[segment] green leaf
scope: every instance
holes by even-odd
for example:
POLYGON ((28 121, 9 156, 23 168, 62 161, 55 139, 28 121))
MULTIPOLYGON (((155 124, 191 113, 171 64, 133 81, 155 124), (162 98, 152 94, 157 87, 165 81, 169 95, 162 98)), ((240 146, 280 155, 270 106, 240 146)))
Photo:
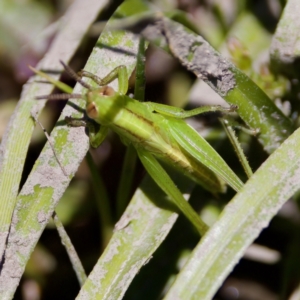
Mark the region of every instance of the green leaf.
POLYGON ((242 189, 231 201, 225 208, 219 219, 210 229, 194 250, 185 266, 177 277, 175 282, 164 299, 211 299, 224 280, 249 246, 263 229, 267 226, 272 218, 282 206, 300 187, 300 128, 295 133, 286 140, 267 160, 249 180, 242 189))
POLYGON ((209 86, 229 103, 238 106, 237 112, 249 127, 260 131, 258 139, 268 153, 272 153, 292 132, 292 123, 276 106, 260 88, 247 76, 213 49, 205 39, 190 30, 184 26, 165 17, 160 16, 147 20, 151 27, 143 31, 141 27, 142 34, 156 45, 169 52, 179 59, 182 65, 192 72, 199 78, 206 82, 209 86))
MULTIPOLYGON (((50 94, 53 88, 52 85, 34 81, 38 78, 36 77, 30 80, 23 88, 22 96, 11 118, 9 125, 6 129, 1 145, 0 158, 1 165, 0 170, 0 254, 1 258, 6 245, 13 212, 16 206, 16 199, 19 189, 20 182, 27 153, 27 151, 35 124, 31 116, 32 113, 38 114, 45 105, 45 101, 36 101, 35 96, 42 94, 50 94)), ((64 25, 61 30, 59 35, 55 38, 50 49, 44 59, 39 63, 38 68, 49 69, 56 71, 60 74, 62 67, 59 62, 59 58, 68 63, 81 41, 103 5, 95 0, 95 5, 83 10, 81 1, 76 1, 70 9, 69 13, 64 20, 64 25), (79 25, 78 18, 83 18, 79 25), (84 15, 78 14, 78 11, 82 12, 84 15), (72 36, 76 34, 76 39, 72 36)), ((9 293, 8 289, 0 290, 0 292, 9 293)), ((26 191, 34 191, 31 185, 26 191)), ((1 287, 7 287, 4 283, 1 287)), ((59 75, 54 77, 57 79, 59 75)))

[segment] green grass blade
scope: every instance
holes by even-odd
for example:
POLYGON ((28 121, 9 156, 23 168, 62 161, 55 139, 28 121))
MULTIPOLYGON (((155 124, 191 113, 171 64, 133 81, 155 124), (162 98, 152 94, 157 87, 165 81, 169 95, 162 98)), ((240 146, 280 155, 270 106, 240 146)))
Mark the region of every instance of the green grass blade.
MULTIPOLYGON (((241 256, 244 250, 275 213, 286 199, 299 185, 299 142, 290 137, 270 158, 266 163, 253 177, 225 210, 220 219, 207 234, 196 249, 188 266, 183 272, 192 272, 192 277, 181 275, 170 292, 183 293, 183 300, 194 296, 198 299, 211 299, 218 286, 241 256), (266 164, 270 170, 265 170, 266 164), (198 287, 198 279, 201 283, 198 287)), ((88 140, 82 128, 65 128, 61 125, 65 115, 76 114, 68 106, 52 136, 55 141, 55 149, 69 177, 64 176, 55 159, 52 150, 47 146, 22 190, 19 196, 8 241, 3 268, 0 274, 0 299, 11 299, 23 272, 27 261, 40 235, 53 212, 55 207, 88 148, 88 140)), ((110 242, 79 293, 77 299, 121 299, 135 276, 148 261, 169 232, 177 217, 171 202, 155 183, 146 177, 116 227, 110 242)), ((136 41, 131 35, 108 32, 100 39, 85 69, 101 76, 108 73, 116 65, 125 64, 130 71, 135 62, 136 41)), ((256 102, 251 98, 261 94, 253 92, 254 88, 248 85, 250 94, 247 93, 247 84, 243 89, 237 79, 237 93, 231 95, 232 89, 227 93, 239 100, 239 93, 244 93, 242 101, 250 101, 250 112, 247 116, 247 104, 244 114, 248 118, 259 116, 257 124, 263 119, 266 123, 265 133, 271 131, 274 144, 265 137, 260 139, 269 153, 288 136, 290 129, 276 110, 258 111, 266 106, 268 101, 256 102), (271 112, 279 124, 272 123, 270 116, 263 118, 271 112), (282 124, 282 135, 277 132, 282 124), (253 115, 251 109, 258 110, 253 115)), ((182 193, 189 193, 192 182, 176 181, 182 193)), ((143 7, 147 10, 140 1, 128 1, 127 9, 143 7)), ((242 183, 237 179, 235 188, 240 189, 242 183)), ((118 17, 126 16, 119 10, 118 17)), ((222 170, 224 176, 228 176, 227 171, 222 170)), ((81 92, 80 88, 76 87, 76 92, 81 92)), ((242 82, 249 79, 240 78, 242 82)), ((168 295, 169 299, 175 299, 168 295)))
POLYGON ((248 178, 250 178, 253 174, 252 170, 245 155, 245 154, 233 128, 228 120, 226 120, 220 119, 221 122, 233 147, 240 162, 248 178))
MULTIPOLYGON (((0 192, 1 196, 0 201, 0 256, 2 256, 5 246, 13 211, 15 207, 20 182, 27 151, 34 127, 34 122, 30 115, 33 110, 36 114, 44 107, 45 101, 41 101, 37 102, 34 97, 40 94, 50 94, 53 88, 50 84, 35 82, 39 77, 33 77, 24 87, 20 101, 12 116, 3 138, 1 145, 0 158, 0 192)), ((81 1, 76 1, 65 16, 60 32, 55 39, 46 57, 39 63, 38 68, 48 69, 56 71, 59 73, 63 70, 59 62, 59 58, 68 63, 74 54, 81 40, 96 17, 103 4, 98 1, 91 1, 89 9, 80 7, 83 5, 81 1), (82 19, 79 25, 78 18, 82 19), (74 33, 78 38, 73 38, 74 33), (78 15, 79 10, 82 14, 78 15)), ((6 289, 5 285, 0 285, 6 289)), ((57 79, 59 75, 55 77, 57 79)))
POLYGON ((182 65, 192 72, 198 77, 202 79, 229 103, 239 106, 237 112, 250 128, 258 129, 260 133, 258 139, 268 153, 272 152, 292 133, 292 123, 276 106, 260 88, 247 76, 213 49, 205 39, 178 23, 161 16, 159 22, 151 23, 150 29, 142 31, 143 35, 158 46, 168 51, 178 58, 182 65), (164 32, 162 35, 162 27, 164 32))
POLYGON ((75 272, 80 285, 81 286, 83 285, 87 277, 84 269, 76 251, 62 223, 58 217, 56 213, 54 213, 53 218, 54 223, 56 227, 60 237, 63 245, 64 245, 75 272))
POLYGON ((268 159, 249 180, 242 189, 225 208, 219 219, 212 227, 194 250, 190 257, 188 262, 182 270, 165 298, 166 299, 211 299, 221 284, 248 247, 283 205, 300 187, 300 129, 288 138, 268 159))
MULTIPOLYGON (((174 206, 165 194, 149 176, 146 176, 135 193, 122 217, 116 225, 114 233, 107 247, 92 271, 76 299, 78 300, 91 299, 122 299, 127 289, 136 275, 144 265, 148 263, 155 251, 164 240, 176 220, 178 215, 173 212, 174 206)), ((182 176, 175 175, 178 177, 172 176, 172 178, 183 194, 189 194, 193 185, 190 180, 182 176)))
POLYGON ((99 213, 100 219, 100 229, 102 237, 102 240, 104 247, 107 245, 111 237, 113 229, 113 217, 110 205, 110 203, 104 183, 102 178, 93 160, 92 156, 88 150, 86 156, 86 160, 88 164, 92 177, 92 182, 94 189, 95 196, 99 213))
MULTIPOLYGON (((132 145, 127 147, 122 169, 120 182, 118 187, 117 196, 117 216, 120 217, 124 211, 130 199, 130 194, 132 187, 133 180, 135 172, 137 157, 136 151, 132 145)), ((137 57, 136 76, 134 95, 134 99, 144 102, 146 80, 145 75, 145 56, 146 44, 144 38, 140 37, 138 55, 137 57)))
POLYGON ((136 169, 137 155, 135 148, 131 145, 129 145, 126 150, 126 151, 122 167, 121 177, 117 193, 117 217, 121 217, 130 199, 130 194, 132 187, 133 180, 136 169))
MULTIPOLYGON (((64 176, 55 159, 52 151, 50 147, 46 146, 35 165, 33 170, 23 187, 17 199, 16 207, 13 218, 16 222, 12 225, 8 239, 7 246, 5 254, 7 258, 4 263, 0 277, 0 291, 1 299, 9 299, 13 297, 14 292, 18 285, 27 262, 40 236, 53 212, 56 205, 75 173, 80 163, 84 157, 89 147, 88 137, 86 136, 84 128, 68 128, 65 126, 57 126, 52 133, 54 147, 65 170, 70 174, 68 178, 64 176), (14 275, 11 279, 11 270, 14 270, 14 275), (8 257, 13 257, 13 259, 8 259, 8 257)), ((98 41, 93 53, 85 69, 102 77, 115 67, 125 63, 130 74, 135 66, 136 60, 135 56, 137 51, 138 38, 128 33, 120 32, 116 35, 111 35, 107 30, 98 41), (123 47, 124 51, 114 51, 115 48, 120 49, 123 47)), ((67 105, 59 122, 63 122, 65 116, 79 116, 79 112, 75 110, 69 105, 67 105)), ((91 10, 95 13, 101 6, 99 1, 96 1, 97 5, 91 3, 91 10)), ((56 56, 58 65, 60 59, 68 61, 64 55, 56 56)), ((78 14, 77 14, 72 26, 74 27, 74 22, 82 26, 82 21, 78 22, 78 14)), ((22 131, 18 131, 15 143, 19 142, 22 131)), ((82 89, 78 84, 73 91, 80 93, 82 89)), ((37 95, 32 92, 31 97, 32 104, 37 102, 33 99, 37 95)), ((79 10, 86 13, 87 2, 83 8, 79 8, 79 10)), ((85 106, 84 100, 76 102, 83 107, 85 106)), ((64 42, 60 40, 59 49, 63 49, 64 42)), ((69 33, 72 41, 74 30, 72 27, 73 33, 69 33)), ((14 164, 20 164, 19 160, 17 160, 14 164)), ((77 5, 82 4, 79 0, 77 5)), ((27 113, 29 116, 30 108, 27 113)), ((11 171, 15 171, 14 167, 11 171)))
POLYGON ((140 149, 138 149, 138 155, 147 172, 153 179, 156 183, 169 197, 174 203, 196 228, 201 236, 205 234, 209 227, 203 222, 199 216, 185 199, 171 179, 167 173, 153 156, 147 152, 140 149))
POLYGON ((299 67, 300 45, 299 46, 300 31, 299 33, 300 23, 299 13, 300 9, 300 2, 297 0, 288 0, 276 29, 276 31, 272 39, 272 43, 270 48, 271 60, 271 65, 277 72, 281 72, 290 76, 294 79, 294 77, 299 78, 300 74, 299 67))
POLYGON ((137 60, 136 73, 136 78, 134 94, 134 99, 138 100, 142 102, 144 101, 145 95, 146 78, 145 71, 145 64, 146 60, 145 53, 148 46, 148 44, 143 37, 140 37, 139 48, 137 60))
POLYGON ((51 76, 50 76, 45 73, 34 68, 30 66, 29 67, 33 72, 41 77, 46 79, 47 81, 51 83, 61 91, 65 92, 66 93, 72 93, 73 90, 74 89, 69 86, 58 80, 56 80, 51 76))

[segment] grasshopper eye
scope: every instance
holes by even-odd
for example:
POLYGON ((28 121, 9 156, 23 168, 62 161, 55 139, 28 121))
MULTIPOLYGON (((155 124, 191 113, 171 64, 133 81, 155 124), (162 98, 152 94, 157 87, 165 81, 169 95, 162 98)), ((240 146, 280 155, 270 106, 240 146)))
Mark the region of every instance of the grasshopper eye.
POLYGON ((94 102, 91 102, 91 104, 90 102, 86 108, 86 112, 89 118, 90 117, 92 119, 96 119, 98 116, 98 110, 94 102))

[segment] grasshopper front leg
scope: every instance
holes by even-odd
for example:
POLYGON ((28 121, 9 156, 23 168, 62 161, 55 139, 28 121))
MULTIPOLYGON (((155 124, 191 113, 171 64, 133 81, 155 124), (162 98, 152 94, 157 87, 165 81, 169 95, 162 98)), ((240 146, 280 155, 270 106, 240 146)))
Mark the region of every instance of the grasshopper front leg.
POLYGON ((77 127, 82 127, 80 126, 87 127, 88 129, 90 145, 94 148, 98 148, 106 138, 108 131, 108 127, 106 126, 100 125, 95 122, 91 120, 80 119, 76 119, 71 117, 66 117, 65 120, 68 126, 77 127))
POLYGON ((103 86, 107 85, 114 80, 118 78, 118 87, 119 85, 118 92, 119 94, 124 95, 127 93, 128 89, 128 81, 127 70, 125 66, 124 65, 120 65, 114 69, 108 74, 103 78, 101 78, 94 74, 83 70, 77 73, 81 77, 85 77, 89 78, 99 85, 99 86, 103 86))
POLYGON ((156 183, 170 198, 183 213, 191 222, 196 228, 199 232, 202 237, 208 229, 208 226, 203 222, 199 216, 190 205, 184 198, 170 177, 154 157, 153 155, 143 149, 139 148, 137 151, 139 157, 146 170, 148 173, 156 183))

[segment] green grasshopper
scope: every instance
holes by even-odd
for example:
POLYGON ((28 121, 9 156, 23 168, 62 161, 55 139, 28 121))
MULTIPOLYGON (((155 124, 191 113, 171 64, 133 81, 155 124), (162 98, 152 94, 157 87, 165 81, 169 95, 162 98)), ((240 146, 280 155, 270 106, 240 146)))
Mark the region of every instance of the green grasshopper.
POLYGON ((188 111, 178 108, 151 102, 140 102, 126 95, 128 88, 127 70, 125 66, 119 66, 102 79, 84 70, 77 74, 62 62, 65 69, 75 80, 88 90, 86 94, 57 94, 36 97, 39 99, 58 99, 81 98, 86 101, 86 112, 89 118, 101 125, 97 131, 91 122, 86 123, 70 118, 66 118, 67 124, 75 126, 88 126, 91 147, 97 147, 102 143, 110 129, 117 133, 125 145, 133 145, 143 165, 148 173, 162 190, 173 200, 178 207, 199 231, 202 236, 207 229, 207 225, 202 221, 198 215, 186 201, 167 173, 158 161, 166 162, 214 194, 224 192, 226 188, 225 182, 237 191, 242 187, 243 183, 216 152, 195 130, 185 123, 183 119, 210 111, 220 111, 224 112, 233 111, 235 107, 225 108, 218 106, 204 106, 188 111), (87 76, 101 87, 94 88, 81 79, 87 76), (108 84, 118 78, 119 85, 118 92, 114 91, 108 84))

